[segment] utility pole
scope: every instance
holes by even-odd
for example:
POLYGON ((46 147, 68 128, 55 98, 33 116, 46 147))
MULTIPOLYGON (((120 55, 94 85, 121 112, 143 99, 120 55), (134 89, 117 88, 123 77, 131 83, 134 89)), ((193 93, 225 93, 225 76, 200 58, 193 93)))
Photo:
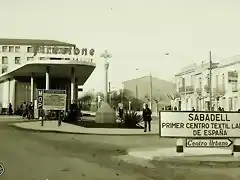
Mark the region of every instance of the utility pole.
POLYGON ((152 111, 152 76, 150 72, 150 108, 152 111))
POLYGON ((212 59, 211 50, 209 53, 209 67, 210 65, 209 70, 209 86, 210 90, 209 88, 209 93, 210 101, 209 99, 210 112, 212 109, 212 59))
POLYGON ((108 101, 111 106, 111 82, 109 82, 108 85, 108 101))

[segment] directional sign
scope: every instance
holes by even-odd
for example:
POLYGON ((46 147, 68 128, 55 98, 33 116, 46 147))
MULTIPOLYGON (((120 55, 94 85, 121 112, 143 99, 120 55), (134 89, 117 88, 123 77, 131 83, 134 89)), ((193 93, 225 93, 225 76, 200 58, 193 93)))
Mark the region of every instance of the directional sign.
POLYGON ((193 137, 198 138, 206 138, 206 137, 210 138, 240 138, 240 112, 201 112, 181 111, 183 112, 177 111, 162 111, 159 115, 160 124, 159 133, 160 137, 193 138, 193 137))
POLYGON ((186 147, 229 147, 232 143, 233 142, 229 139, 186 139, 186 147))

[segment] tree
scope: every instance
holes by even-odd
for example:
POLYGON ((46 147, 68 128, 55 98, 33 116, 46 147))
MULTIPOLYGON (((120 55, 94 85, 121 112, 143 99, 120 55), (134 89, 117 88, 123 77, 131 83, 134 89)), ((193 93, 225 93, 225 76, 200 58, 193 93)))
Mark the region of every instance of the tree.
POLYGON ((174 92, 176 93, 171 93, 167 95, 171 100, 174 100, 178 98, 181 98, 181 94, 178 92, 174 92))
POLYGON ((91 104, 94 99, 94 94, 93 94, 89 92, 87 93, 81 97, 77 99, 79 100, 78 101, 80 105, 83 110, 90 110, 91 104))

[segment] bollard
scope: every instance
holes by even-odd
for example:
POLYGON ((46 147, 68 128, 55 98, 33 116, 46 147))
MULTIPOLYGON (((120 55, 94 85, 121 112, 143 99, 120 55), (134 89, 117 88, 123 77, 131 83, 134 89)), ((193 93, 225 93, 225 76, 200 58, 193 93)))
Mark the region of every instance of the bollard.
POLYGON ((176 146, 176 152, 179 153, 183 153, 184 151, 184 139, 177 139, 176 146))
POLYGON ((61 115, 61 111, 59 111, 58 114, 58 126, 61 126, 62 116, 61 115))
POLYGON ((233 144, 233 148, 232 155, 234 155, 234 157, 240 157, 240 139, 235 139, 233 144))

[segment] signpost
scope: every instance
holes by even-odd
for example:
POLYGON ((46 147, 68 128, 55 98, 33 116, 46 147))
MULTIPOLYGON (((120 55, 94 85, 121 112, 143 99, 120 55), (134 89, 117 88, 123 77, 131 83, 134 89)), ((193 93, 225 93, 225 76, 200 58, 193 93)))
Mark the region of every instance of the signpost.
POLYGON ((196 112, 184 111, 180 112, 174 111, 165 111, 160 113, 160 124, 159 133, 160 137, 191 138, 240 138, 240 113, 236 112, 196 112))
POLYGON ((186 147, 228 147, 232 145, 232 141, 229 139, 186 139, 186 147))
MULTIPOLYGON (((65 111, 66 105, 66 91, 64 90, 43 90, 39 89, 38 92, 38 108, 41 112, 42 109, 47 110, 52 110, 65 111)), ((61 123, 61 117, 58 118, 59 120, 58 124, 60 127, 61 123)), ((43 125, 43 117, 42 119, 42 127, 43 125)))

